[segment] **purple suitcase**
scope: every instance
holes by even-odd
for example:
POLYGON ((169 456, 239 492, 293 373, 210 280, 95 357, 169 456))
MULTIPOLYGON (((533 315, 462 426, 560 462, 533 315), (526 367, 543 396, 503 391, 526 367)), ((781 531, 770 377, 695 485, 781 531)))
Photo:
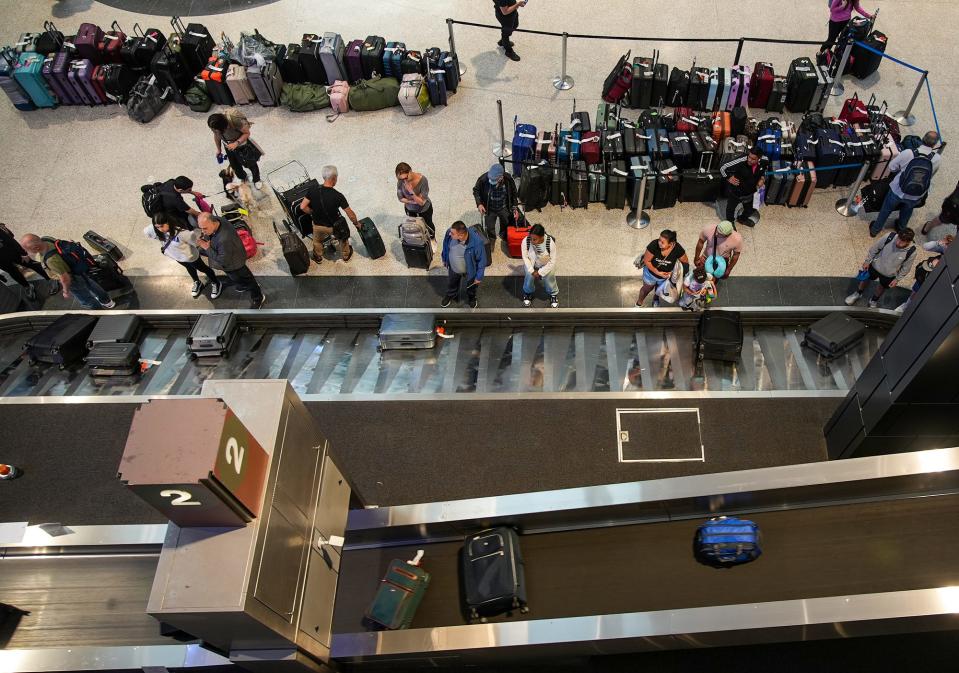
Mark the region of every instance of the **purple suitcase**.
POLYGON ((739 107, 739 94, 741 79, 741 77, 738 71, 738 67, 734 67, 731 71, 729 96, 728 97, 728 101, 725 109, 728 111, 732 111, 734 107, 739 107))
POLYGON ((56 56, 50 56, 45 59, 41 72, 50 89, 53 91, 61 105, 74 105, 72 93, 65 90, 62 85, 60 79, 54 76, 53 72, 53 68, 56 56))
POLYGON ((363 72, 361 58, 362 48, 365 41, 357 39, 348 43, 345 56, 345 62, 349 83, 353 84, 362 79, 363 79, 363 72))
POLYGON ((749 101, 750 83, 752 78, 751 69, 748 65, 741 65, 736 67, 738 72, 742 77, 739 93, 739 106, 749 109, 749 101))
POLYGON ((68 78, 73 84, 75 89, 87 105, 98 105, 102 103, 91 81, 93 69, 92 62, 88 59, 75 60, 71 63, 68 78))
POLYGON ((100 55, 99 49, 99 45, 103 38, 103 33, 98 25, 90 23, 81 24, 73 43, 75 45, 78 56, 82 59, 87 59, 96 62, 100 55))
POLYGON ((86 104, 84 100, 77 91, 73 83, 69 78, 70 66, 72 62, 72 53, 63 49, 53 57, 53 62, 51 68, 51 77, 58 82, 63 94, 67 99, 61 103, 72 105, 81 105, 86 104))

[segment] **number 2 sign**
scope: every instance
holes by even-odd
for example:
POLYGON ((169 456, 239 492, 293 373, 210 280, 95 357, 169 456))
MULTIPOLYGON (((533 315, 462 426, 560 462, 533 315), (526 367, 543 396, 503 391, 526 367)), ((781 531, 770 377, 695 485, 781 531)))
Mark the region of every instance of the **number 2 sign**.
POLYGON ((267 453, 238 418, 229 409, 225 417, 218 447, 218 452, 213 472, 216 479, 232 493, 254 516, 258 515, 269 459, 267 453))

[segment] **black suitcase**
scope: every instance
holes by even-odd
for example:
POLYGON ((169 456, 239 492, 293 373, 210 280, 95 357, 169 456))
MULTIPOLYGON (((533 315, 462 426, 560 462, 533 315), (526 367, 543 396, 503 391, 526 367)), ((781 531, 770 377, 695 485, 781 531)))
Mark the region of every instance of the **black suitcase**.
POLYGON ((809 58, 801 57, 792 61, 787 74, 787 89, 785 107, 790 112, 804 113, 811 109, 819 80, 815 66, 809 58))
POLYGON ((619 160, 608 164, 606 200, 605 204, 607 209, 623 209, 626 203, 626 182, 628 175, 624 161, 619 160))
POLYGON ((487 236, 483 226, 480 224, 470 226, 470 235, 477 235, 484 244, 486 259, 485 266, 490 266, 492 262, 492 241, 487 236))
POLYGON ((377 259, 383 257, 386 252, 385 246, 381 236, 374 222, 369 218, 363 218, 359 220, 358 232, 371 259, 377 259))
POLYGON ((138 341, 142 326, 142 319, 137 314, 122 314, 118 315, 106 315, 100 318, 96 326, 87 339, 87 347, 92 348, 95 344, 110 343, 134 343, 138 341))
POLYGON ((198 23, 188 24, 185 29, 181 20, 177 15, 171 19, 171 27, 181 35, 180 46, 180 53, 193 76, 199 74, 207 64, 213 52, 215 41, 205 26, 198 23))
POLYGON ((283 192, 274 191, 284 207, 292 222, 304 237, 312 236, 313 230, 312 216, 300 210, 299 205, 310 190, 320 185, 315 178, 310 179, 283 192))
POLYGON ((667 87, 665 105, 674 107, 686 106, 687 97, 689 88, 690 76, 689 71, 681 69, 677 67, 673 67, 669 76, 667 87))
POLYGON ((124 295, 133 291, 132 283, 126 278, 122 270, 113 259, 105 255, 97 255, 93 258, 97 264, 89 270, 88 276, 113 298, 124 295))
POLYGON ((740 357, 743 343, 743 331, 740 312, 729 311, 706 310, 701 315, 696 330, 695 340, 696 346, 695 356, 699 360, 707 359, 736 362, 740 357))
POLYGON ((134 32, 139 36, 134 44, 131 44, 132 50, 130 57, 134 64, 143 67, 149 67, 156 54, 163 49, 167 42, 167 39, 163 32, 155 28, 148 28, 144 33, 140 29, 139 24, 134 24, 134 32))
POLYGON ((809 348, 827 359, 831 359, 840 356, 856 346, 863 338, 867 327, 861 322, 852 318, 842 312, 836 312, 828 315, 814 323, 806 331, 802 345, 809 348))
POLYGON ((570 117, 570 130, 578 131, 582 133, 588 132, 592 131, 589 113, 586 111, 576 112, 576 101, 574 98, 573 103, 573 110, 570 117))
POLYGON ((306 82, 326 86, 333 83, 327 82, 326 72, 322 62, 320 54, 321 42, 321 37, 315 34, 304 34, 301 43, 301 47, 298 56, 300 65, 302 67, 306 82))
POLYGON ((83 314, 66 314, 61 316, 50 325, 32 337, 25 343, 24 351, 30 366, 40 363, 57 364, 62 370, 83 360, 87 348, 86 343, 97 322, 97 317, 83 314))
POLYGON ((385 38, 378 36, 372 35, 365 38, 361 51, 361 65, 365 79, 370 79, 377 75, 383 75, 383 55, 386 44, 385 38))
POLYGON ((699 167, 682 171, 679 198, 680 202, 712 202, 719 198, 721 189, 723 183, 719 171, 712 169, 712 154, 700 154, 699 167), (708 162, 704 170, 704 161, 708 156, 708 162))
POLYGON ((687 133, 674 131, 668 134, 671 152, 671 157, 677 168, 685 170, 693 167, 694 163, 692 146, 689 137, 687 133))
POLYGON ((628 98, 630 107, 634 109, 642 109, 650 106, 652 89, 653 67, 654 63, 653 59, 644 57, 635 57, 633 60, 632 80, 628 98))
POLYGON ((85 358, 93 376, 129 376, 138 372, 140 368, 140 352, 137 344, 128 342, 121 343, 98 343, 93 346, 85 358))
POLYGON ((766 112, 783 112, 784 110, 787 91, 787 78, 778 76, 774 78, 771 92, 765 108, 766 112))
POLYGON ((402 246, 405 260, 409 268, 414 268, 429 269, 432 263, 433 255, 433 251, 431 245, 416 245, 407 243, 403 241, 402 246))
POLYGON ((584 208, 588 207, 589 197, 589 185, 587 164, 583 161, 572 161, 569 173, 568 200, 570 208, 584 208))
POLYGON ((214 356, 228 357, 239 335, 239 328, 235 314, 231 313, 212 313, 202 315, 198 318, 186 340, 191 358, 216 357, 214 356))
POLYGON ((284 84, 296 84, 303 83, 307 80, 299 58, 301 47, 299 43, 290 43, 287 47, 286 51, 282 59, 277 59, 277 65, 279 69, 282 80, 284 84))
MULTIPOLYGON (((850 56, 851 66, 847 69, 856 79, 863 79, 868 77, 877 71, 882 61, 883 56, 854 44, 850 56)), ((886 35, 879 31, 873 31, 861 42, 879 52, 885 52, 888 40, 886 35)))
POLYGON ((680 187, 680 176, 676 166, 671 159, 659 159, 654 162, 654 169, 656 173, 656 185, 653 200, 653 208, 658 209, 674 207, 678 199, 680 187))
POLYGON ((710 72, 708 68, 694 67, 690 70, 690 75, 686 105, 696 111, 703 111, 707 109, 706 106, 710 83, 710 72))
POLYGON ((123 259, 123 255, 118 245, 112 241, 92 230, 88 230, 82 238, 87 242, 98 252, 107 255, 115 261, 119 261, 123 259))
POLYGON ((289 220, 283 219, 284 231, 280 231, 274 220, 273 226, 281 244, 281 248, 285 259, 289 267, 291 275, 295 276, 303 274, 309 270, 310 262, 310 256, 308 248, 289 220))
POLYGON ((653 67, 653 77, 651 95, 651 106, 661 106, 665 105, 667 94, 669 68, 666 64, 658 63, 653 67))
POLYGON ((558 165, 554 165, 550 193, 549 201, 551 205, 561 206, 565 206, 566 202, 566 189, 567 175, 568 171, 563 167, 558 165))
POLYGON ((163 91, 170 90, 168 99, 180 103, 186 102, 182 94, 193 84, 193 73, 189 72, 189 68, 180 52, 175 52, 170 49, 168 45, 156 53, 150 65, 150 71, 156 78, 158 87, 163 91))
POLYGON ((603 159, 607 164, 624 159, 625 154, 624 149, 624 142, 622 130, 611 129, 603 132, 602 141, 602 151, 603 159))
POLYGON ((468 620, 483 619, 517 610, 524 614, 528 612, 524 566, 516 531, 506 526, 483 531, 466 538, 461 554, 464 600, 468 620))
POLYGON ((536 210, 541 212, 543 207, 549 203, 549 198, 553 172, 551 166, 546 163, 525 168, 520 183, 518 192, 519 198, 526 210, 536 210))

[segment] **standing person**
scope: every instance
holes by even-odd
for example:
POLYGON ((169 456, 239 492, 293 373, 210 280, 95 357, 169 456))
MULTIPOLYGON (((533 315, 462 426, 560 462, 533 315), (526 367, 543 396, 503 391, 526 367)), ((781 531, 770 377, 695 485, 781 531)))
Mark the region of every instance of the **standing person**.
POLYGON ((743 237, 734 227, 731 221, 725 220, 715 224, 706 225, 702 231, 696 246, 694 258, 697 267, 704 267, 708 258, 714 255, 725 258, 725 269, 723 273, 717 280, 728 278, 732 270, 738 262, 743 248, 743 237))
POLYGON ((237 291, 250 293, 251 299, 250 308, 257 309, 261 308, 266 299, 255 277, 246 265, 246 253, 242 243, 233 226, 223 218, 204 212, 198 219, 199 227, 202 233, 196 243, 200 249, 206 251, 211 266, 224 272, 237 291))
MULTIPOLYGON (((685 265, 689 263, 685 250, 677 241, 676 231, 664 229, 658 238, 650 242, 642 256, 635 261, 635 265, 643 270, 643 285, 636 303, 636 307, 641 307, 648 294, 662 283, 670 279, 677 263, 685 265)), ((658 301, 654 301, 654 305, 658 305, 658 301)))
POLYGON ((932 228, 945 224, 959 225, 959 182, 956 187, 950 195, 944 199, 941 206, 939 215, 924 224, 921 230, 922 235, 928 235, 932 228))
POLYGON ((934 131, 928 131, 923 137, 921 146, 917 150, 905 149, 889 163, 889 170, 894 175, 878 216, 870 225, 870 235, 875 238, 885 226, 887 219, 893 210, 898 210, 899 214, 894 226, 897 231, 905 230, 914 210, 927 195, 931 186, 931 181, 941 162, 941 156, 936 150, 939 144, 939 135, 934 131))
MULTIPOLYGON (((37 299, 36 289, 24 277, 19 267, 29 268, 46 280, 51 280, 40 262, 30 259, 27 253, 14 236, 5 223, 0 223, 0 269, 6 273, 15 281, 26 290, 26 297, 32 301, 37 299)), ((59 290, 59 283, 53 282, 49 290, 50 295, 56 294, 59 290)))
POLYGON ((498 45, 504 49, 506 57, 516 62, 520 61, 520 57, 513 49, 514 44, 510 39, 511 35, 519 26, 519 8, 527 6, 527 0, 493 0, 496 18, 501 26, 501 38, 498 45))
POLYGON ((210 299, 216 299, 220 294, 222 285, 215 273, 202 259, 198 246, 198 240, 202 232, 183 228, 165 213, 160 212, 152 217, 152 224, 144 228, 144 235, 161 243, 160 252, 180 264, 186 269, 193 281, 191 292, 193 298, 199 297, 205 285, 199 278, 198 272, 205 274, 211 288, 210 299))
POLYGON ((310 189, 300 206, 303 212, 311 215, 313 223, 313 251, 310 258, 319 265, 323 260, 324 240, 331 236, 340 242, 342 260, 347 263, 354 253, 350 243, 350 232, 346 219, 340 213, 341 208, 358 230, 359 224, 357 216, 342 193, 335 189, 338 178, 337 168, 331 164, 322 168, 321 173, 323 184, 310 189))
POLYGON ((478 178, 474 184, 473 191, 474 200, 477 208, 484 218, 484 224, 487 236, 492 241, 496 236, 496 222, 499 221, 500 229, 499 237, 506 241, 508 226, 519 218, 518 205, 518 195, 515 182, 512 177, 505 173, 503 166, 497 163, 492 165, 489 170, 478 178))
POLYGON ((860 6, 859 0, 830 0, 830 18, 828 26, 828 38, 822 43, 820 51, 821 53, 829 51, 835 43, 838 37, 846 27, 851 19, 853 10, 872 21, 874 15, 867 12, 860 6))
POLYGON ((448 286, 447 293, 441 303, 441 307, 446 308, 459 297, 461 286, 465 279, 467 299, 469 307, 474 309, 478 307, 477 292, 478 288, 485 275, 486 259, 485 243, 477 236, 473 236, 463 221, 456 221, 445 234, 442 250, 442 261, 448 272, 448 286))
POLYGON ((754 213, 753 197, 757 190, 764 185, 764 177, 768 162, 759 147, 752 147, 747 154, 733 159, 720 166, 720 173, 725 182, 725 194, 727 198, 725 220, 738 222, 747 226, 754 226, 753 222, 748 217, 754 213), (742 215, 737 219, 735 214, 739 203, 743 206, 742 215))
POLYGON ((242 112, 234 108, 230 108, 224 113, 213 113, 208 118, 207 123, 213 134, 217 160, 222 163, 224 151, 235 176, 235 180, 229 184, 227 188, 236 188, 247 181, 247 168, 251 171, 254 185, 259 191, 262 187, 258 162, 264 153, 250 137, 252 125, 242 112))
POLYGON ((678 304, 681 308, 692 311, 704 310, 718 295, 715 279, 703 268, 698 266, 687 274, 684 280, 683 292, 678 304))
POLYGON ((555 275, 557 250, 555 239, 546 233, 544 227, 540 224, 534 224, 521 243, 522 260, 525 266, 525 274, 523 303, 525 307, 531 307, 536 280, 541 280, 550 298, 550 306, 556 309, 559 305, 558 287, 555 275))
POLYGON ((876 308, 882 295, 888 288, 897 286, 908 274, 914 263, 914 255, 916 247, 913 243, 915 235, 912 229, 907 228, 891 233, 885 238, 878 240, 870 247, 860 273, 857 290, 845 298, 845 304, 852 306, 859 300, 867 286, 877 279, 879 283, 868 303, 869 308, 876 308))
POLYGON ((49 274, 58 277, 62 290, 62 296, 66 299, 74 297, 87 309, 111 309, 115 307, 115 303, 108 294, 89 274, 96 264, 89 252, 78 243, 46 237, 41 238, 35 234, 26 234, 20 239, 20 244, 37 261, 41 263, 49 274))
POLYGON ((928 276, 938 264, 949 245, 953 243, 954 239, 954 235, 947 235, 943 239, 935 241, 930 241, 922 245, 923 249, 927 251, 935 254, 925 259, 915 266, 915 281, 911 289, 911 293, 905 302, 896 307, 895 311, 898 313, 903 313, 917 293, 928 276))
POLYGON ((178 176, 161 184, 160 191, 162 207, 162 211, 172 216, 187 227, 196 227, 198 217, 201 213, 200 209, 189 206, 183 198, 183 194, 189 194, 195 198, 204 198, 204 195, 194 190, 194 182, 186 176, 178 176))
POLYGON ((423 174, 414 172, 408 163, 402 162, 395 167, 395 173, 397 180, 397 199, 404 204, 406 215, 412 217, 421 217, 425 221, 429 238, 435 241, 435 227, 433 221, 433 206, 429 196, 429 182, 423 174))

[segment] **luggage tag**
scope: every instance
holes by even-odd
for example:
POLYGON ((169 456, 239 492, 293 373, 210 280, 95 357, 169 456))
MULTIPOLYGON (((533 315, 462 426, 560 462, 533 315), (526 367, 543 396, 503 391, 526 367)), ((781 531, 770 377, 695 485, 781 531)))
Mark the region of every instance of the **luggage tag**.
POLYGON ((191 35, 195 37, 203 38, 207 37, 207 34, 203 33, 199 33, 191 31, 187 33, 189 34, 187 35, 191 35))

